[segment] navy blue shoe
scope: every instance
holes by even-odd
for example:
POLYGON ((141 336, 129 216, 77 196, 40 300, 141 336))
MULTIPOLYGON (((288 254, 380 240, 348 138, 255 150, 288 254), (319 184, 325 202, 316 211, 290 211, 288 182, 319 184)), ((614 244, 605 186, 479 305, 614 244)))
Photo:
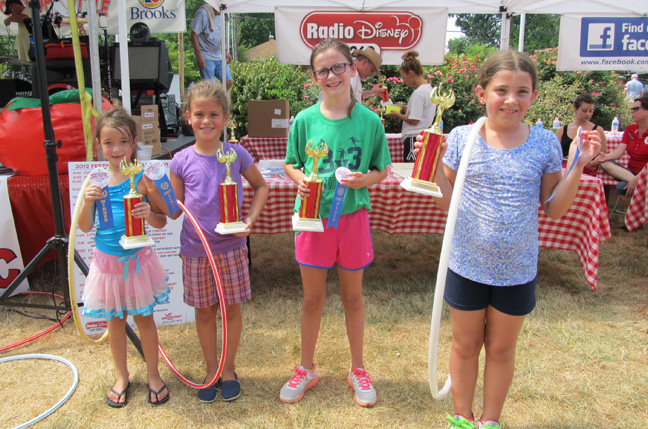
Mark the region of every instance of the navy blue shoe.
POLYGON ((235 380, 229 380, 221 381, 223 378, 219 379, 219 383, 221 383, 221 391, 222 399, 227 402, 232 401, 238 398, 241 394, 241 390, 240 383, 238 377, 235 372, 235 380))
MULTIPOLYGON (((212 387, 201 389, 199 389, 197 395, 199 400, 204 403, 211 403, 215 401, 217 396, 217 391, 220 384, 220 378, 212 387)), ((207 382, 207 378, 205 378, 203 384, 207 382)))

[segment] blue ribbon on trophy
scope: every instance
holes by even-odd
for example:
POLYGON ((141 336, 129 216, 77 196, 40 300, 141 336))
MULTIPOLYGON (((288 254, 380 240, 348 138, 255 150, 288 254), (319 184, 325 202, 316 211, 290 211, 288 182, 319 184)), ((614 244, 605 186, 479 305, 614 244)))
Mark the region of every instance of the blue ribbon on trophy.
POLYGON ((169 215, 181 210, 177 204, 177 200, 173 188, 167 175, 166 174, 166 168, 162 162, 158 160, 153 160, 148 162, 144 168, 144 171, 147 177, 153 181, 160 192, 169 211, 169 215))
MULTIPOLYGON (((114 225, 112 209, 110 199, 109 187, 108 187, 110 176, 106 170, 102 168, 94 168, 89 174, 89 182, 94 185, 99 186, 103 190, 101 198, 96 200, 96 209, 99 222, 101 228, 112 228, 114 225)), ((81 194, 78 198, 84 198, 81 194)))
POLYGON ((348 168, 344 167, 340 167, 336 169, 335 175, 337 183, 327 224, 327 228, 332 227, 337 228, 338 223, 339 219, 341 213, 344 199, 347 189, 347 187, 343 185, 339 182, 347 176, 347 174, 351 172, 348 168))

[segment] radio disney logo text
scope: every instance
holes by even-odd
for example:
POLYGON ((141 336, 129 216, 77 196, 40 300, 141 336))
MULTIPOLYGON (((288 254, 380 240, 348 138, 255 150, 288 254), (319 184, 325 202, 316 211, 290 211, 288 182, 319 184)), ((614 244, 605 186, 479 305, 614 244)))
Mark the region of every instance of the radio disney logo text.
POLYGON ((422 19, 418 16, 408 12, 367 12, 360 14, 353 12, 312 12, 305 16, 300 25, 300 34, 303 41, 308 47, 312 48, 325 38, 336 38, 350 45, 377 46, 382 50, 407 50, 417 45, 421 38, 422 28, 422 19))
POLYGON ((164 0, 140 0, 139 3, 144 9, 137 7, 130 7, 130 20, 151 19, 176 19, 176 11, 173 9, 169 10, 163 6, 164 0))
POLYGON ((638 18, 632 17, 615 18, 585 17, 581 19, 581 33, 580 54, 584 57, 607 57, 648 56, 648 18, 642 17, 638 18))

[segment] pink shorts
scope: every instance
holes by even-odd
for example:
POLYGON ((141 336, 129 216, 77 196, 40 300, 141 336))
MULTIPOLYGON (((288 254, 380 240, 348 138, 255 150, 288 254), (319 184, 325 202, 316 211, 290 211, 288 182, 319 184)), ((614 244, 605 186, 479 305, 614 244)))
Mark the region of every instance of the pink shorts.
POLYGON ((339 268, 352 271, 364 269, 373 261, 373 248, 371 238, 368 213, 367 209, 361 209, 355 212, 340 216, 337 229, 333 227, 327 228, 328 219, 322 219, 325 230, 321 232, 312 232, 304 231, 297 234, 295 238, 295 253, 297 262, 301 265, 324 269, 328 269, 337 264, 339 268))
MULTIPOLYGON (((249 273, 249 264, 246 245, 226 252, 213 255, 221 281, 226 304, 237 304, 251 299, 251 291, 249 273)), ((216 281, 208 257, 202 257, 190 258, 181 256, 183 263, 184 302, 188 305, 197 308, 205 308, 219 303, 216 281)))

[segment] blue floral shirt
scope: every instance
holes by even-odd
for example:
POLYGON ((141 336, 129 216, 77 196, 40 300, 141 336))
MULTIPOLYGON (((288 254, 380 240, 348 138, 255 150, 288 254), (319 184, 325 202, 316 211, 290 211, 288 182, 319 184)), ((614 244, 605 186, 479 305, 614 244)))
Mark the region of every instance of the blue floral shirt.
MULTIPOLYGON (((480 136, 475 143, 466 176, 460 202, 449 266, 456 273, 471 280, 495 286, 509 286, 527 283, 536 277, 538 252, 538 207, 541 179, 544 174, 561 171, 562 153, 560 143, 553 132, 531 126, 529 137, 521 146, 511 149, 497 149, 492 147, 480 136)), ((443 162, 452 170, 457 171, 472 125, 454 128, 447 139, 448 147, 443 162)))

